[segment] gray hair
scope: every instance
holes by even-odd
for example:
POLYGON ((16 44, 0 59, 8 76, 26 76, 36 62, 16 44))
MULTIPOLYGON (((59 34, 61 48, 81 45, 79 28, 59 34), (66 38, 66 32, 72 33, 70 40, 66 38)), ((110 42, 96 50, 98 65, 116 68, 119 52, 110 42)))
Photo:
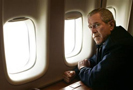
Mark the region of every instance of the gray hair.
POLYGON ((88 14, 88 16, 91 16, 97 13, 99 13, 101 16, 102 21, 106 23, 107 23, 112 20, 114 20, 114 24, 115 22, 112 12, 105 8, 97 8, 99 9, 95 9, 88 14))

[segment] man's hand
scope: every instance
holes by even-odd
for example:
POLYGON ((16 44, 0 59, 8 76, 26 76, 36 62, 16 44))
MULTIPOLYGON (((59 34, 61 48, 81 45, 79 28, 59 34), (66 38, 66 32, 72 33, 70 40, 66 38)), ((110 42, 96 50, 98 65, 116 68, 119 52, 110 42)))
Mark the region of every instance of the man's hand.
POLYGON ((84 67, 90 67, 90 61, 89 61, 86 59, 83 60, 79 62, 78 63, 78 68, 79 70, 84 67))
POLYGON ((63 77, 65 82, 66 81, 68 83, 69 83, 75 78, 76 74, 76 72, 74 71, 65 71, 63 77))

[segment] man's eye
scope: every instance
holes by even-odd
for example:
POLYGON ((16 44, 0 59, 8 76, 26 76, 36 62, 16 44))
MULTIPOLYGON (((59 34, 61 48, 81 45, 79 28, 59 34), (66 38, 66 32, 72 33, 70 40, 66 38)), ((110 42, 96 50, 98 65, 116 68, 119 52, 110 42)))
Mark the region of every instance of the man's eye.
POLYGON ((92 28, 92 26, 90 25, 87 26, 90 28, 92 28))
POLYGON ((96 27, 100 26, 100 24, 95 24, 95 28, 96 27))

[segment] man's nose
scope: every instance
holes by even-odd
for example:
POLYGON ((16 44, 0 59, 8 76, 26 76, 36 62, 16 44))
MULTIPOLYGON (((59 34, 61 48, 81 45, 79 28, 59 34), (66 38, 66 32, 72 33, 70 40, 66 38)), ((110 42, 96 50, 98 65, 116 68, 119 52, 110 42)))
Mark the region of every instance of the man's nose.
POLYGON ((94 33, 97 32, 96 28, 93 27, 91 30, 93 34, 94 33))

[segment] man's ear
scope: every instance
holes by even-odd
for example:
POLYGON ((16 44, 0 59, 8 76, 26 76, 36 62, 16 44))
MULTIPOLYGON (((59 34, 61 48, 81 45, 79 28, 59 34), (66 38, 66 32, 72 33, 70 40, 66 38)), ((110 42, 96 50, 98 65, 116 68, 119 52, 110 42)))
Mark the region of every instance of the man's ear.
POLYGON ((112 31, 114 29, 115 25, 115 21, 113 20, 112 19, 109 23, 110 27, 110 31, 112 31))

